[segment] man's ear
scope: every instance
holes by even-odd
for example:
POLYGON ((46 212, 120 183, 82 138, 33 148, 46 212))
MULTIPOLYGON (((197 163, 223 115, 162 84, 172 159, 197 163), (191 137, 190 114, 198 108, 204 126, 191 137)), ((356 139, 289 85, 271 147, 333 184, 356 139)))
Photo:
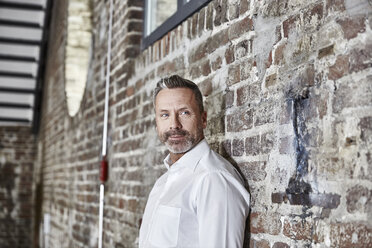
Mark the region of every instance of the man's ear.
POLYGON ((201 116, 202 118, 202 124, 204 130, 207 126, 207 113, 208 112, 204 111, 201 116))

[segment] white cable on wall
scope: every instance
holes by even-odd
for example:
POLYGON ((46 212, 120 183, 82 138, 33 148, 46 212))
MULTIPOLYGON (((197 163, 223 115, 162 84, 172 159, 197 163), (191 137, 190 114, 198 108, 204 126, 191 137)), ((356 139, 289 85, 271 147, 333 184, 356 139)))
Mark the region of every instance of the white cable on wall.
MULTIPOLYGON (((107 148, 107 131, 108 127, 109 97, 110 72, 111 56, 111 46, 112 22, 113 4, 113 0, 110 0, 109 26, 108 42, 107 55, 107 61, 106 80, 105 95, 104 116, 102 146, 102 156, 101 169, 101 173, 107 173, 107 164, 106 160, 107 148), (102 172, 102 162, 106 164, 106 168, 105 172, 102 172)), ((101 183, 100 188, 100 194, 99 201, 100 199, 99 208, 99 237, 98 248, 102 248, 103 228, 103 219, 104 197, 104 181, 106 180, 106 176, 101 177, 103 175, 100 175, 101 183)))
POLYGON ((109 31, 108 41, 107 56, 107 62, 106 79, 105 96, 104 115, 104 119, 102 147, 102 156, 105 156, 107 152, 107 138, 108 114, 109 94, 110 74, 111 54, 111 48, 112 20, 113 4, 113 0, 110 0, 110 4, 109 31))

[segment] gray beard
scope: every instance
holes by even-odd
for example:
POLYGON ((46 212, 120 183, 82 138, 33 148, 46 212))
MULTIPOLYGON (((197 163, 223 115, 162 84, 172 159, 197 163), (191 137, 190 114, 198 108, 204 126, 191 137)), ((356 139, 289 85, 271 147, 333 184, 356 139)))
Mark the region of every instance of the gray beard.
POLYGON ((190 139, 186 139, 182 144, 170 144, 168 141, 166 142, 165 143, 166 146, 171 153, 178 154, 185 153, 190 150, 193 146, 195 142, 194 141, 190 139))

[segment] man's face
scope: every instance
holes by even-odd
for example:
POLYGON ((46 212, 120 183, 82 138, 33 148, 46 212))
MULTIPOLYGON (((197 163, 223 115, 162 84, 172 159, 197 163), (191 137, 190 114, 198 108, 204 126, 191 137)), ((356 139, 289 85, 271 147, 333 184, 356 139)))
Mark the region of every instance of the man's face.
POLYGON ((195 97, 191 89, 187 88, 175 88, 171 89, 164 89, 160 91, 156 97, 155 103, 155 107, 157 131, 160 139, 172 153, 185 153, 197 144, 200 140, 204 138, 203 130, 206 126, 206 112, 200 113, 195 97))

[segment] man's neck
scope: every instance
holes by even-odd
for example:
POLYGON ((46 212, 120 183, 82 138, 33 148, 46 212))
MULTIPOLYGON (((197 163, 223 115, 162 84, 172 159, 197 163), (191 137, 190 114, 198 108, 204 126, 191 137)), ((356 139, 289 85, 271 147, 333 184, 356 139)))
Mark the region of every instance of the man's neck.
POLYGON ((170 152, 170 162, 171 162, 170 166, 174 164, 176 162, 184 155, 200 143, 204 138, 204 136, 202 136, 196 144, 189 150, 184 153, 174 153, 170 152))
POLYGON ((174 153, 170 152, 170 159, 171 163, 170 167, 172 165, 182 157, 185 153, 174 153))

